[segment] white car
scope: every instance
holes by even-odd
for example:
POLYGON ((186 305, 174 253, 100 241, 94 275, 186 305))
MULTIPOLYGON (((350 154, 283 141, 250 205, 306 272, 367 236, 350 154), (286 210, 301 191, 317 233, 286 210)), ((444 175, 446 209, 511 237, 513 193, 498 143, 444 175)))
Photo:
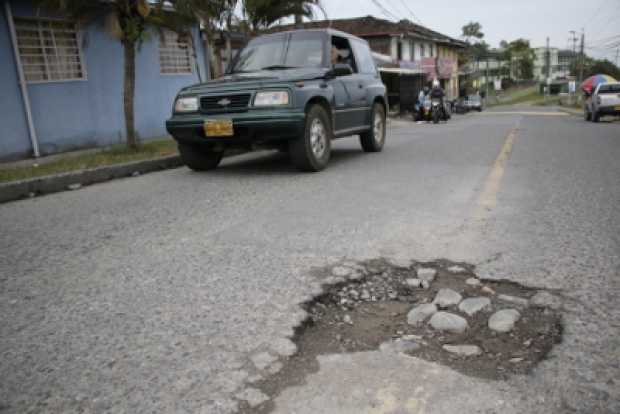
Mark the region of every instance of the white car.
POLYGON ((606 83, 604 84, 599 84, 594 91, 590 99, 585 103, 584 110, 584 116, 587 121, 599 122, 601 116, 612 115, 620 116, 620 83, 606 83))

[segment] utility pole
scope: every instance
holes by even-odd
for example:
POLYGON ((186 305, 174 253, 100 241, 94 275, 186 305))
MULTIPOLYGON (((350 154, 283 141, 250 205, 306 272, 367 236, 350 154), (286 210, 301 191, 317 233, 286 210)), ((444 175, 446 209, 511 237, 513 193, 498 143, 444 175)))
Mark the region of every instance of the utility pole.
POLYGON ((620 47, 618 47, 616 53, 616 67, 617 65, 620 69, 620 47))
POLYGON ((576 35, 576 31, 572 30, 568 32, 571 34, 571 39, 573 43, 572 52, 572 66, 576 68, 576 61, 577 63, 576 54, 576 47, 578 39, 576 35))
POLYGON ((485 99, 488 99, 489 93, 489 56, 487 52, 486 57, 486 69, 485 80, 486 88, 485 95, 485 99))
POLYGON ((582 28, 582 30, 580 48, 580 67, 579 76, 578 80, 580 85, 583 80, 584 72, 585 57, 584 53, 585 41, 585 34, 583 30, 582 28))
POLYGON ((550 39, 548 36, 546 39, 546 44, 545 63, 545 67, 546 79, 548 83, 551 75, 551 65, 550 44, 550 39))

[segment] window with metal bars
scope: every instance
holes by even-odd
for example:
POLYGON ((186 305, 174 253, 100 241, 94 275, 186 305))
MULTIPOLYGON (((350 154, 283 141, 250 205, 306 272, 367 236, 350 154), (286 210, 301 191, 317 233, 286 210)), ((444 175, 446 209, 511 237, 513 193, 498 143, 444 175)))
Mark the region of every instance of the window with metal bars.
POLYGON ((193 73, 193 53, 191 41, 187 35, 182 35, 170 30, 164 29, 160 37, 159 49, 160 59, 160 70, 161 74, 189 74, 193 73))
POLYGON ((19 53, 25 77, 28 82, 67 81, 86 79, 86 73, 79 44, 79 38, 76 24, 70 21, 22 18, 14 18, 19 53))

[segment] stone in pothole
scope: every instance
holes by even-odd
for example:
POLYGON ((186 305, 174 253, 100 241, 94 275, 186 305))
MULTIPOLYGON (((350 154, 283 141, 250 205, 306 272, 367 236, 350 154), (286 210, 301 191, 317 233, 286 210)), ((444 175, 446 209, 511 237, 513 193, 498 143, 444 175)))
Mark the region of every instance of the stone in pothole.
POLYGON ((418 268, 417 273, 418 279, 429 282, 433 282, 435 278, 437 273, 436 269, 430 268, 418 268))
POLYGON ((501 294, 496 298, 501 301, 510 303, 519 306, 526 307, 530 304, 529 303, 528 299, 523 298, 519 297, 502 294, 501 294))
POLYGON ((247 388, 236 395, 237 399, 247 402, 251 408, 255 408, 264 402, 269 400, 269 397, 264 394, 260 391, 254 388, 247 388))
POLYGON ((530 303, 534 306, 539 307, 547 307, 556 310, 560 309, 562 303, 560 299, 556 296, 548 292, 544 291, 539 291, 530 299, 530 303))
POLYGON ((481 285, 481 281, 479 279, 472 277, 473 278, 469 278, 464 282, 468 285, 473 286, 477 286, 481 285))
POLYGON ((472 298, 467 298, 460 302, 458 308, 461 312, 465 313, 470 316, 474 315, 480 311, 487 309, 491 306, 491 300, 486 297, 474 297, 472 298))
POLYGON ((411 279, 406 279, 406 281, 405 281, 407 285, 408 286, 412 288, 420 288, 422 280, 417 278, 409 278, 411 279))
POLYGON ((489 328, 497 332, 503 333, 510 332, 514 327, 516 323, 520 318, 520 313, 515 309, 505 309, 499 311, 495 313, 489 318, 488 323, 489 328))
POLYGON ((459 273, 463 273, 467 271, 467 269, 462 266, 458 265, 449 266, 447 270, 451 273, 455 274, 459 273))
POLYGON ((419 279, 417 278, 413 278, 409 279, 406 279, 406 283, 409 287, 414 288, 421 288, 426 290, 430 287, 430 283, 428 281, 419 279))
POLYGON ((468 328, 468 324, 466 320, 462 317, 451 313, 441 311, 443 312, 438 312, 433 315, 430 320, 429 323, 433 328, 440 331, 444 331, 459 334, 464 332, 468 328))
POLYGON ((431 316, 437 312, 436 304, 422 304, 417 306, 410 311, 407 316, 407 320, 408 324, 416 326, 423 322, 431 316))
POLYGON ((477 356, 482 354, 482 350, 478 346, 474 345, 443 345, 443 349, 448 352, 458 355, 463 356, 477 356))
POLYGON ((433 303, 437 305, 442 308, 446 308, 452 306, 458 305, 462 301, 462 296, 457 292, 453 290, 448 288, 444 288, 439 290, 433 301, 433 303))

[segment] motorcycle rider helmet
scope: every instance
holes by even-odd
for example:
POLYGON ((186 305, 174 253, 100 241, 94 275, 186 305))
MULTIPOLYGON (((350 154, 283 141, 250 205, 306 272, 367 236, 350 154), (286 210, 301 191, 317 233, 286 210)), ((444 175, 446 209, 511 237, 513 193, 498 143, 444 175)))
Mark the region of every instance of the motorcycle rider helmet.
POLYGON ((439 88, 440 86, 438 79, 434 79, 432 84, 433 88, 439 88))

